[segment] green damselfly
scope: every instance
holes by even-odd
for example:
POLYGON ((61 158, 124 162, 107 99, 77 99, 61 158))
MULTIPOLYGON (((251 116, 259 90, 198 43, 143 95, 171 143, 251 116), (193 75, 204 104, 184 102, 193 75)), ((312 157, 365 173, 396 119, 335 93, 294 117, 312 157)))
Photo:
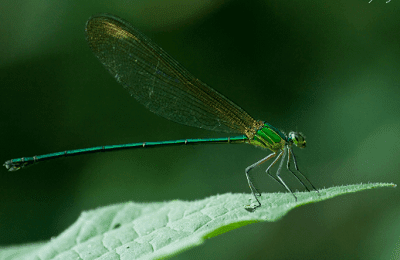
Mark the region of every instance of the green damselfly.
POLYGON ((246 143, 271 150, 273 153, 246 168, 245 173, 249 185, 257 204, 247 207, 247 210, 252 211, 261 206, 259 199, 260 194, 251 180, 249 174, 252 169, 274 157, 276 157, 266 170, 267 174, 280 184, 293 195, 297 201, 296 197, 280 176, 281 169, 287 156, 286 167, 308 191, 310 191, 301 179, 290 168, 291 157, 295 166, 296 172, 310 184, 314 190, 318 191, 304 175, 299 171, 294 153, 292 149, 292 144, 303 149, 306 145, 306 141, 303 135, 297 132, 291 132, 287 135, 268 123, 254 119, 240 107, 196 78, 151 40, 127 22, 115 16, 108 14, 101 14, 92 17, 88 20, 85 28, 86 38, 92 51, 111 74, 128 90, 131 95, 153 113, 178 123, 210 130, 242 134, 238 136, 219 138, 187 139, 168 141, 134 143, 118 145, 110 145, 65 151, 30 157, 24 157, 5 161, 4 166, 10 171, 14 171, 41 161, 70 156, 96 152, 101 152, 157 146, 182 145, 209 143, 246 143), (280 159, 280 161, 275 177, 269 171, 280 159))

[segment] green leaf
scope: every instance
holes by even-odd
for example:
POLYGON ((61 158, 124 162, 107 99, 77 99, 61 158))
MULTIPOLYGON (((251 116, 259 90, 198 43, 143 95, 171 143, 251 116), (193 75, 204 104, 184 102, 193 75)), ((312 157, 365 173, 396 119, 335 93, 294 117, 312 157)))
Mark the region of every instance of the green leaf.
POLYGON ((285 193, 264 193, 260 199, 262 206, 254 212, 248 212, 244 207, 255 199, 249 194, 226 194, 213 196, 202 200, 189 202, 176 200, 168 202, 154 203, 137 203, 131 202, 104 207, 82 213, 74 224, 57 237, 45 242, 33 244, 1 248, 0 259, 133 259, 157 259, 170 257, 190 248, 203 243, 206 239, 249 224, 264 221, 276 221, 292 209, 299 206, 324 200, 340 195, 373 188, 384 187, 397 187, 392 183, 371 183, 328 188, 315 192, 297 192, 297 203, 291 194, 285 193))

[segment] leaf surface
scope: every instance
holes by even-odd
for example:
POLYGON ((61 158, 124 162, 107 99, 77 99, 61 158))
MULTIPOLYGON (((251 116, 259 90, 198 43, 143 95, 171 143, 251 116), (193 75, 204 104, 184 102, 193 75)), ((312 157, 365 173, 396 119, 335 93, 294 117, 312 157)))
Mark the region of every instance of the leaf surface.
POLYGON ((290 210, 299 206, 329 199, 339 195, 380 187, 396 187, 394 183, 370 183, 333 187, 315 192, 297 192, 297 203, 291 194, 285 193, 263 193, 260 199, 262 206, 254 212, 248 212, 244 207, 254 200, 250 194, 233 194, 229 193, 191 202, 175 200, 167 202, 149 203, 138 203, 130 202, 98 208, 94 210, 83 212, 76 222, 57 237, 49 241, 32 244, 0 248, 0 259, 39 259, 43 260, 52 259, 113 259, 117 260, 134 259, 157 259, 170 257, 190 248, 203 243, 206 239, 249 224, 264 221, 275 221, 287 214, 290 210))

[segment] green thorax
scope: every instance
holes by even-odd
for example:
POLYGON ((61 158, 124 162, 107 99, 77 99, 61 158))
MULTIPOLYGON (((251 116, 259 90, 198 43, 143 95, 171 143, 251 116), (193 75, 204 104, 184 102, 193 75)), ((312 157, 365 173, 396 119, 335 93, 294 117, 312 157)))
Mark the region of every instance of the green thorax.
POLYGON ((264 123, 263 127, 258 130, 252 139, 249 140, 249 143, 254 145, 269 149, 275 152, 276 151, 283 149, 286 143, 287 137, 280 131, 271 125, 267 123, 264 123))

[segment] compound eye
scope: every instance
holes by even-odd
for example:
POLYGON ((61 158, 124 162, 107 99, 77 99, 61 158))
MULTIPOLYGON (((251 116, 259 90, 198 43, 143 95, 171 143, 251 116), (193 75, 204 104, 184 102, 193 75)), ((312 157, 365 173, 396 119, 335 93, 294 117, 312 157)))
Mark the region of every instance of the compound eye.
POLYGON ((289 140, 290 138, 293 142, 293 144, 300 148, 305 148, 306 146, 306 141, 302 134, 300 133, 295 132, 291 132, 289 135, 289 140))

